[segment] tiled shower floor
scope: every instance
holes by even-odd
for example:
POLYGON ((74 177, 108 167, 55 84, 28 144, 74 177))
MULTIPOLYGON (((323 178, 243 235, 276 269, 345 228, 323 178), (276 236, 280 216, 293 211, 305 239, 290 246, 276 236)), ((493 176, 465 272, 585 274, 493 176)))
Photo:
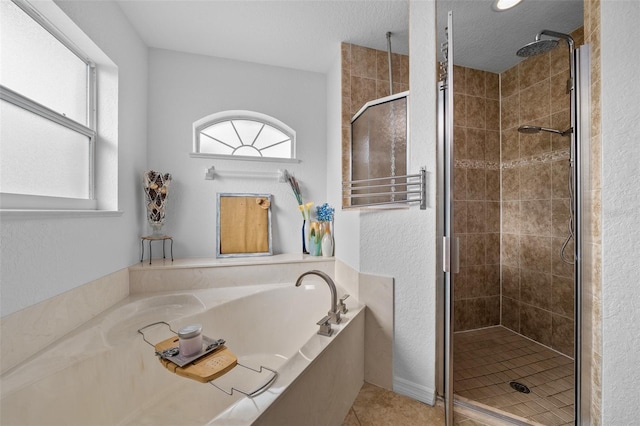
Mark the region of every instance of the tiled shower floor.
POLYGON ((573 424, 574 372, 573 360, 500 326, 454 334, 454 394, 544 425, 565 425, 573 424), (528 386, 532 392, 528 394, 515 391, 509 384, 513 379, 528 386))

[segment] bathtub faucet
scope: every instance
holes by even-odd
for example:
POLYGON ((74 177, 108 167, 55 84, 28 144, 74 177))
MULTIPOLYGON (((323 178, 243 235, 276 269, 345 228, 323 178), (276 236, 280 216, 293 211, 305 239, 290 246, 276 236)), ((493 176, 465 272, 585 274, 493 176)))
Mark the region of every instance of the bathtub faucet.
POLYGON ((340 313, 337 306, 337 292, 335 284, 331 278, 325 273, 321 271, 317 270, 310 270, 300 275, 296 281, 295 286, 298 287, 300 286, 304 277, 308 275, 315 275, 323 279, 329 287, 331 294, 331 310, 328 312, 329 322, 335 324, 337 324, 341 322, 340 313))

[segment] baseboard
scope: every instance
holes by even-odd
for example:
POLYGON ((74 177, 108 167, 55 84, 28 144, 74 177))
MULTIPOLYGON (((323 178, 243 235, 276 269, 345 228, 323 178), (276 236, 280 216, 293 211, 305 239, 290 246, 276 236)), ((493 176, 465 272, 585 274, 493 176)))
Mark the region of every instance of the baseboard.
POLYGON ((432 406, 435 404, 436 394, 435 390, 422 385, 417 384, 404 379, 395 377, 393 384, 393 388, 394 392, 404 395, 432 406))

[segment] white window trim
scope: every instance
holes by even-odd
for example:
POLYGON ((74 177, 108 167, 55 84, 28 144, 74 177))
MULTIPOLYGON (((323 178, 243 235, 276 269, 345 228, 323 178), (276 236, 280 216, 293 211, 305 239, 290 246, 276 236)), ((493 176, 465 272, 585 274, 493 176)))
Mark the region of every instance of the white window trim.
MULTIPOLYGON (((48 31, 88 65, 88 119, 86 128, 93 132, 90 150, 90 176, 91 182, 90 199, 80 199, 19 194, 0 193, 0 215, 3 219, 17 218, 27 219, 48 217, 117 216, 124 214, 118 209, 117 156, 117 111, 112 104, 103 104, 100 118, 97 114, 98 91, 107 97, 117 95, 118 68, 93 41, 52 1, 39 1, 33 4, 23 0, 11 0, 39 23, 46 22, 43 26, 48 31), (94 130, 99 126, 103 130, 99 136, 94 130), (101 78, 101 88, 98 90, 96 79, 101 78), (103 172, 96 174, 96 164, 103 172), (89 52, 91 60, 82 52, 89 52), (101 141, 106 145, 103 149, 101 141)), ((11 96, 10 89, 2 88, 2 98, 12 103, 7 97, 29 99, 21 95, 11 96)), ((49 109, 28 99, 33 104, 33 108, 49 109)), ((62 115, 62 120, 74 121, 62 115)), ((52 118, 35 112, 45 118, 52 118)), ((76 127, 68 127, 77 131, 76 127)))
POLYGON ((296 158, 296 131, 281 121, 268 115, 252 111, 244 110, 229 110, 212 114, 202 118, 193 123, 193 150, 190 154, 190 158, 199 158, 237 160, 267 162, 275 162, 298 163, 301 161, 296 158), (200 153, 200 135, 202 130, 214 124, 225 121, 236 120, 243 120, 241 119, 257 121, 265 123, 277 129, 291 137, 291 158, 275 157, 258 157, 235 155, 229 155, 205 153, 200 153))

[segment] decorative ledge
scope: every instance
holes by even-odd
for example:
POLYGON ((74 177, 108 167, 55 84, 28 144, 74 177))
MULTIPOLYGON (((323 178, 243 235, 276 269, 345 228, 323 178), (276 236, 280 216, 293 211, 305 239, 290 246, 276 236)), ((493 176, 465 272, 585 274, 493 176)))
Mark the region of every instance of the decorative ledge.
POLYGON ((307 255, 289 253, 291 254, 280 254, 268 256, 258 256, 235 258, 191 258, 175 259, 172 263, 171 259, 154 258, 152 266, 146 262, 130 266, 129 270, 136 271, 140 271, 156 269, 182 269, 205 268, 235 267, 240 266, 271 265, 297 263, 307 263, 330 262, 335 261, 334 257, 311 256, 307 255))

